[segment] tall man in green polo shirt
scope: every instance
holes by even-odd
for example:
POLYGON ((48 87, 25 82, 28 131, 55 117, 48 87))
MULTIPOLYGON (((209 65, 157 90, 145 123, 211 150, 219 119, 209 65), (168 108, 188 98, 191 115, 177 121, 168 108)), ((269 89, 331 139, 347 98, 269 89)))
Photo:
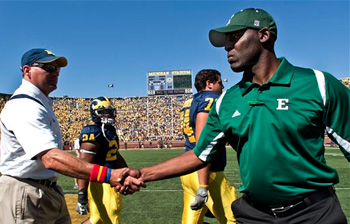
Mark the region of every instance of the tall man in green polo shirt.
MULTIPOLYGON (((237 223, 312 223, 339 224, 347 222, 332 185, 339 183, 337 171, 326 164, 324 156, 324 135, 325 131, 331 139, 339 145, 346 158, 350 162, 350 90, 329 73, 293 66, 284 58, 277 58, 274 51, 274 44, 277 38, 277 27, 273 18, 265 10, 249 8, 240 11, 233 15, 227 25, 210 31, 209 36, 211 43, 217 47, 225 47, 229 64, 234 72, 244 72, 242 80, 221 95, 212 108, 200 138, 194 150, 154 166, 141 169, 137 175, 145 182, 168 178, 190 172, 202 167, 216 156, 221 145, 228 141, 237 152, 242 182, 240 189, 244 196, 231 203, 237 223)), ((128 176, 130 171, 138 172, 132 169, 123 173, 120 177, 128 176)))

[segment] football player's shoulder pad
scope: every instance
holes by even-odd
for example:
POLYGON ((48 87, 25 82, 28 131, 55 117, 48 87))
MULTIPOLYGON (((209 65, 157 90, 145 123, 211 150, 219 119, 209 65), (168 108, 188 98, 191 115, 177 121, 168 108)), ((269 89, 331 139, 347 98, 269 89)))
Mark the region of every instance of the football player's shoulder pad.
POLYGON ((216 93, 212 91, 204 91, 199 94, 196 101, 197 101, 197 112, 209 112, 210 109, 213 103, 217 99, 219 95, 216 93))
POLYGON ((80 136, 80 140, 85 139, 81 136, 86 135, 87 135, 89 140, 92 141, 98 137, 98 136, 102 134, 102 131, 100 126, 98 125, 88 125, 84 127, 81 132, 80 136))

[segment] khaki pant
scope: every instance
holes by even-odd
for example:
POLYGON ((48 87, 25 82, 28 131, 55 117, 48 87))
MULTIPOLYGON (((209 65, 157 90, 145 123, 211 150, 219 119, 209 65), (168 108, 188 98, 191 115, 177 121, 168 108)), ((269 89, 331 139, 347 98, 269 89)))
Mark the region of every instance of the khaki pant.
POLYGON ((36 182, 25 179, 18 179, 10 176, 2 175, 0 178, 0 224, 71 224, 70 218, 62 189, 58 186, 52 188, 48 188, 45 186, 36 182))

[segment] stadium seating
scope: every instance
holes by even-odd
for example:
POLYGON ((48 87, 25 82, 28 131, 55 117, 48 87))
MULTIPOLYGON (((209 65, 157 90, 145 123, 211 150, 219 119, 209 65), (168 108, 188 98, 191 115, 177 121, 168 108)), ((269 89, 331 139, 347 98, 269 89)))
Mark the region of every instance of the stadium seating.
MULTIPOLYGON (((180 111, 183 104, 191 95, 168 95, 166 96, 130 97, 126 97, 110 98, 117 110, 117 129, 121 141, 120 148, 125 149, 150 148, 161 148, 184 147, 184 137, 180 130, 180 111)), ((93 98, 63 97, 53 97, 53 107, 60 124, 62 133, 63 140, 66 149, 72 149, 74 140, 78 137, 82 127, 92 122, 90 117, 89 106, 93 98)), ((0 93, 0 112, 11 95, 0 93)), ((350 88, 350 77, 339 79, 344 85, 350 88)), ((325 144, 330 145, 332 143, 328 137, 325 137, 325 144)))
MULTIPOLYGON (((137 148, 151 148, 156 148, 175 147, 184 147, 184 138, 179 129, 180 115, 180 110, 184 101, 190 97, 190 95, 173 95, 171 96, 128 97, 110 98, 117 110, 117 127, 121 142, 120 148, 137 148), (148 142, 152 142, 151 146, 148 142)), ((65 145, 65 148, 69 149, 73 148, 73 142, 78 137, 82 127, 92 122, 90 117, 89 106, 92 98, 86 98, 52 97, 53 101, 53 108, 61 127, 63 142, 70 143, 65 145)), ((0 112, 11 95, 7 94, 0 94, 0 112)))

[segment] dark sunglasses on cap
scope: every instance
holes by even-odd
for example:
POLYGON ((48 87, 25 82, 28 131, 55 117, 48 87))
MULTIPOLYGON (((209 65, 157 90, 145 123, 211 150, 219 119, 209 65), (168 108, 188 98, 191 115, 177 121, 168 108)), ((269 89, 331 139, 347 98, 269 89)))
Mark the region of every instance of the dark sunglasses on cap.
POLYGON ((60 67, 52 65, 52 64, 36 63, 35 63, 31 66, 34 67, 39 67, 46 71, 46 72, 50 72, 49 73, 55 72, 59 73, 60 71, 60 67))

